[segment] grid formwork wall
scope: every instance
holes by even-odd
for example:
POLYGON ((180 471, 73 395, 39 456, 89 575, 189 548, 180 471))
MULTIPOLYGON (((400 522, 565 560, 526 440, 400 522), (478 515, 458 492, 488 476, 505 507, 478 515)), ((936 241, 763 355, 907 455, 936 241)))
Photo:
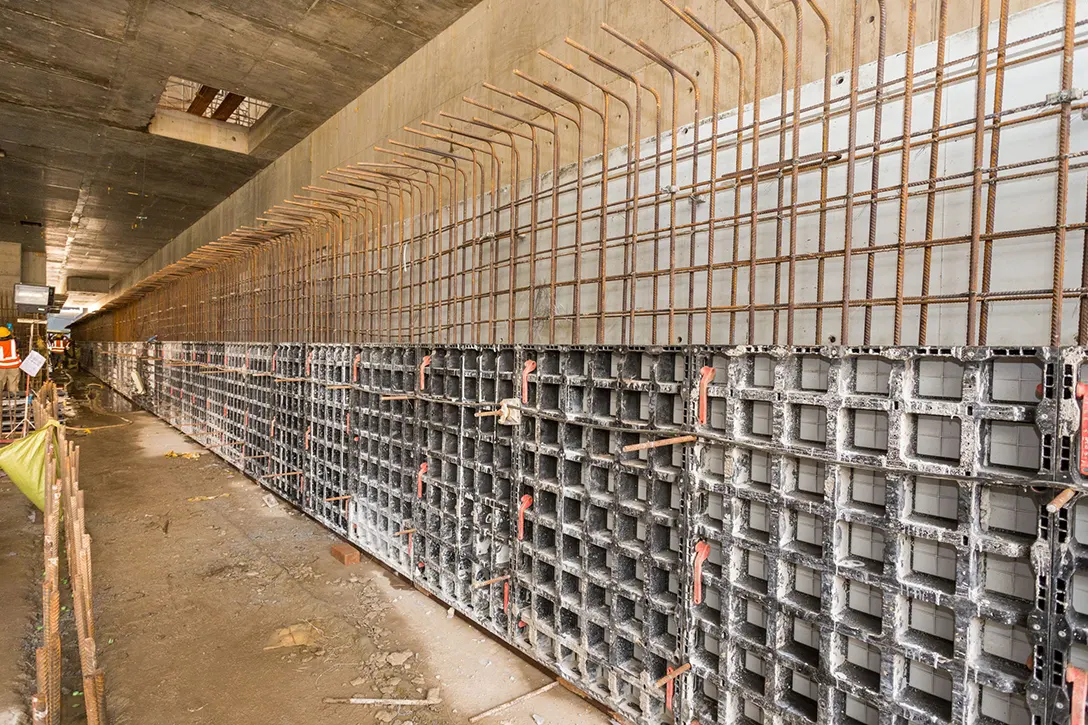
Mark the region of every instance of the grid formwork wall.
POLYGON ((634 723, 1006 723, 1030 725, 1068 722, 1074 704, 1065 673, 1088 666, 1088 506, 1065 496, 1088 490, 1081 444, 1080 369, 1088 353, 1082 348, 982 348, 419 346, 154 342, 84 344, 82 359, 91 372, 328 527, 634 723))

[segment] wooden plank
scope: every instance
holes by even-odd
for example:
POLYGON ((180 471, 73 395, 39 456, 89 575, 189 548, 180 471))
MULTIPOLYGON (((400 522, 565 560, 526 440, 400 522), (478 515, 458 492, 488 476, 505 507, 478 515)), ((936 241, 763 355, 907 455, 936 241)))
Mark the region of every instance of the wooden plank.
POLYGON ((245 97, 241 95, 233 93, 228 93, 219 106, 211 116, 213 120, 227 121, 230 117, 241 104, 245 97))
POLYGON ((220 90, 203 84, 195 97, 188 107, 187 112, 198 116, 202 116, 217 94, 220 90))

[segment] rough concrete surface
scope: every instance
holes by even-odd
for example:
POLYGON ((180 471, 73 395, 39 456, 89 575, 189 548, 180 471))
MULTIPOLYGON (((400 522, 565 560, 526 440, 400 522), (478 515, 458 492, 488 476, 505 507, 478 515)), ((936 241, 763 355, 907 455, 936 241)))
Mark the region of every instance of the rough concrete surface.
POLYGON ((32 687, 32 681, 28 667, 31 651, 25 647, 33 631, 40 601, 38 588, 35 586, 41 571, 42 541, 41 534, 42 520, 40 515, 30 518, 36 509, 4 476, 0 481, 0 725, 23 725, 24 712, 32 687))
MULTIPOLYGON (((122 424, 78 438, 95 575, 97 639, 105 672, 111 724, 223 724, 383 723, 429 725, 467 722, 468 717, 548 683, 550 677, 459 617, 448 618, 445 608, 365 556, 360 564, 343 567, 328 552, 336 537, 281 502, 266 506, 267 492, 207 452, 198 459, 166 458, 166 452, 198 451, 202 448, 145 412, 123 413, 123 419, 98 414, 79 420, 82 425, 122 424), (424 698, 437 686, 442 703, 430 706, 323 705, 323 697, 424 698), (309 645, 268 649, 278 630, 293 626, 297 636, 313 638, 309 645), (196 496, 221 496, 213 500, 187 501, 196 496)), ((0 486, 0 709, 24 703, 30 689, 28 651, 17 644, 33 634, 37 542, 19 493, 7 483, 0 486)), ((538 720, 555 725, 603 725, 609 718, 576 696, 558 688, 483 722, 531 725, 538 720)))

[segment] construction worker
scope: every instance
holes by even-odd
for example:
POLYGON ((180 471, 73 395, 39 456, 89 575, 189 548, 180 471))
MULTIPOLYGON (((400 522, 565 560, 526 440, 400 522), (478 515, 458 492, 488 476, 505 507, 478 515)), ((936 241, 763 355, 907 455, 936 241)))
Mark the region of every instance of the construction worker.
POLYGON ((21 374, 19 367, 23 362, 18 351, 16 341, 12 335, 11 329, 7 326, 0 326, 0 394, 11 392, 17 396, 20 392, 21 374))
POLYGON ((50 336, 49 344, 50 362, 53 369, 59 368, 68 348, 68 340, 67 336, 53 332, 50 336))

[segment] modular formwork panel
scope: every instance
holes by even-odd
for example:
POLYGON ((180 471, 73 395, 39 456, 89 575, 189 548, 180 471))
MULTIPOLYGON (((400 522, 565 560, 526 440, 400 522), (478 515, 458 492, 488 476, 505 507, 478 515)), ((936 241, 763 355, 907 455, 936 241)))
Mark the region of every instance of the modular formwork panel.
POLYGON ((472 444, 462 433, 463 413, 475 413, 476 393, 470 390, 470 400, 465 398, 465 368, 476 368, 478 355, 477 350, 452 347, 433 350, 421 360, 418 393, 418 427, 420 462, 414 512, 416 567, 427 588, 455 601, 465 599, 470 585, 471 563, 467 555, 472 545, 471 532, 473 501, 467 497, 465 471, 462 465, 472 444))
POLYGON ((517 354, 513 348, 499 349, 485 347, 466 350, 463 354, 462 398, 465 404, 459 408, 463 454, 458 464, 464 495, 472 508, 460 512, 462 544, 462 564, 471 584, 462 597, 473 618, 484 626, 506 638, 512 637, 515 620, 512 615, 510 591, 513 566, 514 481, 513 464, 516 427, 502 424, 494 413, 501 410, 501 402, 517 396, 517 354))
POLYGON ((1065 723, 1072 705, 1066 673, 1088 664, 1088 528, 1088 509, 1067 499, 1082 492, 1080 374, 1082 348, 916 348, 380 346, 165 343, 144 350, 99 343, 85 359, 97 375, 124 392, 134 356, 159 359, 143 379, 155 411, 201 441, 266 486, 635 723, 1024 723, 1065 723))
POLYGON ((162 342, 160 346, 160 354, 162 375, 159 393, 159 407, 156 413, 165 420, 176 427, 180 427, 182 422, 183 366, 187 364, 182 348, 182 343, 174 342, 162 342))
POLYGON ((307 353, 306 414, 306 431, 304 437, 307 467, 304 487, 311 500, 310 513, 343 536, 347 533, 350 503, 349 480, 353 447, 347 444, 351 424, 352 358, 350 346, 334 345, 311 345, 307 353))
POLYGON ((683 426, 687 368, 683 354, 673 350, 522 348, 523 404, 515 498, 519 512, 516 552, 516 613, 525 625, 517 627, 515 642, 630 718, 658 722, 665 714, 667 693, 652 684, 680 661, 684 614, 680 606, 684 564, 682 512, 683 447, 664 447, 624 453, 623 447, 647 441, 654 431, 683 426))
POLYGON ((272 419, 274 410, 272 374, 272 357, 276 346, 249 343, 245 347, 245 358, 243 363, 247 399, 245 419, 244 471, 247 475, 258 480, 268 472, 271 446, 272 419))
POLYGON ((398 571, 410 577, 415 573, 414 533, 421 459, 417 451, 417 400, 419 368, 423 355, 416 347, 370 347, 353 348, 352 369, 352 443, 355 447, 350 480, 353 494, 349 538, 366 551, 384 561, 398 571))
POLYGON ((268 469, 261 479, 267 486, 295 505, 307 510, 311 502, 306 489, 305 478, 308 467, 306 440, 308 405, 307 398, 307 345, 286 343, 275 346, 272 355, 271 376, 273 408, 269 428, 270 443, 268 469))

